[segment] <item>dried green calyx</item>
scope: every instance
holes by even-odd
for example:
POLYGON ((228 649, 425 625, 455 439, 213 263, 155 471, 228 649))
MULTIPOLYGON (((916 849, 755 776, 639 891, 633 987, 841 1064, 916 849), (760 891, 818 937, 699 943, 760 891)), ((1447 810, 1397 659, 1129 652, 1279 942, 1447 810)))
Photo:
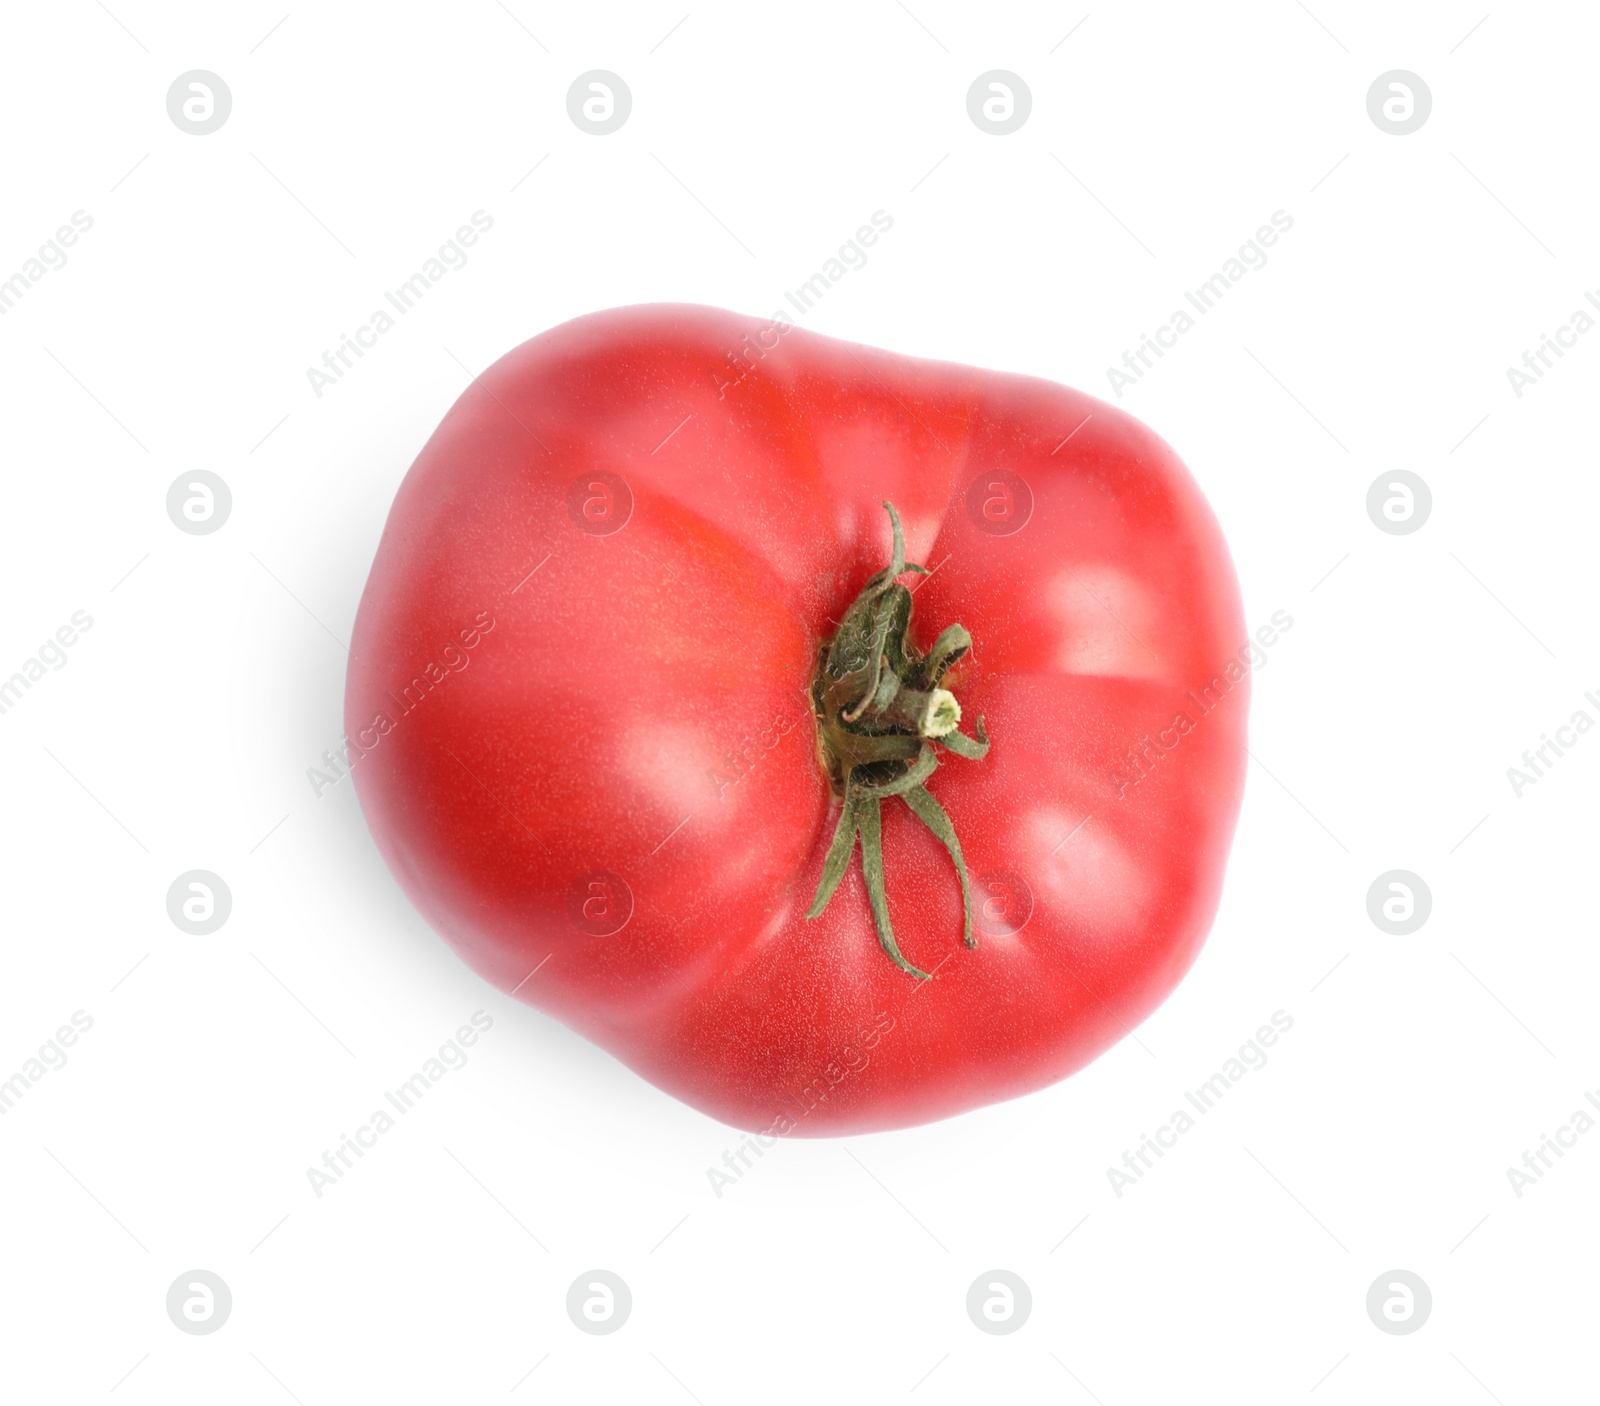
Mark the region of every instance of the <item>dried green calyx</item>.
POLYGON ((963 942, 974 949, 968 875, 960 844, 947 814, 926 787, 938 764, 935 744, 967 759, 980 760, 990 747, 981 716, 971 738, 957 730, 962 710, 952 692, 939 686, 945 674, 973 646, 969 633, 957 623, 943 629, 926 655, 917 651, 909 635, 913 595, 898 579, 909 572, 927 574, 924 567, 906 562, 903 531, 896 509, 884 502, 894 530, 891 564, 870 578, 845 615, 834 638, 822 644, 810 695, 817 726, 818 755, 842 808, 808 918, 824 911, 848 868, 860 833, 864 876, 879 941, 887 955, 903 970, 923 980, 929 975, 903 958, 894 935, 887 907, 881 837, 881 804, 897 795, 947 848, 959 876, 963 902, 963 942))

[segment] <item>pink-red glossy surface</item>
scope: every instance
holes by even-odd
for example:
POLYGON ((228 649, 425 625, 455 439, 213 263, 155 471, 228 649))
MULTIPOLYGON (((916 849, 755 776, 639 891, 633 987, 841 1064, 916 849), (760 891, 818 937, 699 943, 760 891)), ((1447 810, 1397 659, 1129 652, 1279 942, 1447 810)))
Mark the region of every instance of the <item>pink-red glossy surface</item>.
POLYGON ((377 845, 414 905, 478 973, 593 1039, 659 1087, 724 1121, 754 1130, 819 1136, 916 1124, 1040 1088, 1078 1069, 1138 1025, 1188 970, 1213 919, 1243 787, 1248 679, 1237 663, 1247 642, 1231 560, 1210 510, 1179 459, 1154 433, 1108 404, 1040 380, 903 357, 703 307, 646 305, 581 317, 515 348, 469 386, 422 451, 394 503, 357 617, 345 710, 356 785, 377 845), (909 558, 934 570, 915 585, 913 637, 924 647, 952 620, 969 628, 976 647, 946 681, 994 743, 981 763, 946 755, 928 786, 955 822, 973 878, 978 948, 962 947, 958 878, 940 844, 895 800, 883 805, 889 905, 902 951, 934 978, 924 984, 896 968, 878 947, 857 855, 831 906, 806 920, 833 824, 806 694, 821 638, 890 551, 886 498, 903 516, 909 558))

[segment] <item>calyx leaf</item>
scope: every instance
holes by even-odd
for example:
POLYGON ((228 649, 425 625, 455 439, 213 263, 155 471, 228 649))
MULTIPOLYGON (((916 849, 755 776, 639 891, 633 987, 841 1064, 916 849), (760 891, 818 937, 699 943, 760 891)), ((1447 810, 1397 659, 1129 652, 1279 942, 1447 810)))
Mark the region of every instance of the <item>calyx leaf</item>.
POLYGON ((954 695, 940 685, 944 676, 972 647, 971 635, 959 623, 946 626, 926 655, 911 640, 912 593, 897 578, 909 572, 927 574, 925 568, 906 561, 902 525, 893 505, 884 501, 894 531, 890 565, 870 578, 848 609, 834 637, 822 644, 810 695, 818 732, 818 753, 841 810, 807 918, 816 917, 828 906, 849 866, 859 833, 865 883, 880 945, 897 966, 921 980, 930 977, 901 954, 888 912, 881 838, 881 805, 897 796, 948 850, 963 891, 963 943, 973 949, 970 889, 965 859, 951 819, 926 787, 938 764, 937 746, 969 760, 982 760, 990 746, 981 715, 970 737, 956 729, 962 713, 954 695))

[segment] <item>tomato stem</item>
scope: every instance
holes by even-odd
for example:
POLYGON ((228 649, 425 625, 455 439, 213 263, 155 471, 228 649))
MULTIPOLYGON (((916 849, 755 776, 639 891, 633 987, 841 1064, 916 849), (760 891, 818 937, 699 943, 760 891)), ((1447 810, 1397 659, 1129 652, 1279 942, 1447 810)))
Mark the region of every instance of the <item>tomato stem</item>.
POLYGON ((888 912, 881 838, 882 801, 898 796, 945 847, 956 869, 962 891, 964 944, 974 949, 968 869, 952 822, 925 785, 938 765, 935 743, 964 758, 980 761, 990 748, 982 717, 977 718, 972 738, 957 730, 961 705, 940 680, 973 646, 969 633, 958 623, 945 628, 925 655, 917 650, 910 637, 912 594, 898 579, 908 572, 927 574, 924 567, 906 561, 902 523, 893 505, 883 502, 892 524, 893 546, 889 566, 872 576, 852 603, 833 638, 822 643, 811 691, 820 760, 841 810, 807 918, 815 917, 827 907, 849 866, 859 833, 864 877, 879 943, 896 966, 922 980, 930 977, 901 954, 888 912))

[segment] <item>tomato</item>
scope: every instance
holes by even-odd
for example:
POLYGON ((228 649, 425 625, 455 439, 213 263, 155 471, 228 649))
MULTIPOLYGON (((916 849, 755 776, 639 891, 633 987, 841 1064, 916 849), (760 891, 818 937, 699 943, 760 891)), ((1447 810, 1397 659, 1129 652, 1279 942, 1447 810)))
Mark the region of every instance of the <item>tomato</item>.
POLYGON ((1041 380, 909 358, 703 307, 645 306, 585 316, 525 342, 473 381, 426 445, 397 494, 357 616, 345 707, 354 779, 376 844, 415 907, 477 973, 599 1043, 652 1083, 720 1120, 768 1134, 833 1135, 912 1125, 1039 1089, 1081 1068, 1147 1017, 1191 966, 1214 917, 1244 782, 1248 645, 1232 563, 1207 503, 1170 447, 1111 405, 1041 380))

